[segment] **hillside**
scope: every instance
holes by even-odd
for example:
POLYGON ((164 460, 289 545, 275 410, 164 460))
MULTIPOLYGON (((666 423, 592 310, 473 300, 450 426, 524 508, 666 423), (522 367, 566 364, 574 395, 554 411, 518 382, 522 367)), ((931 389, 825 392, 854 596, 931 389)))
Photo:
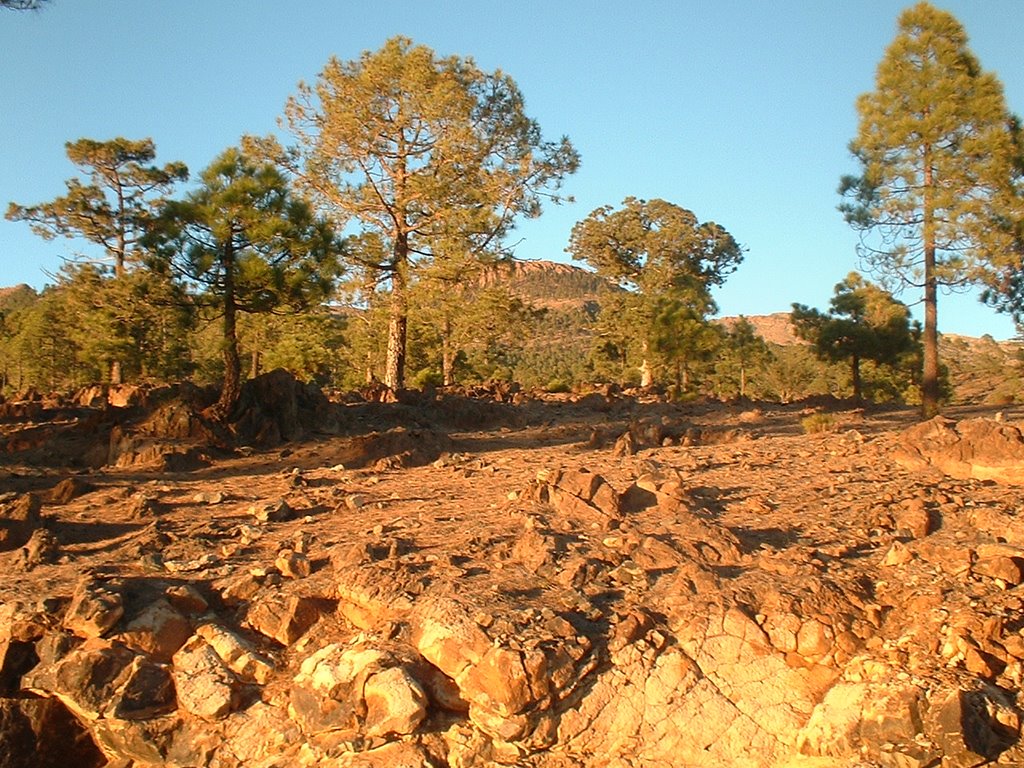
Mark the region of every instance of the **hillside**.
MULTIPOLYGON (((768 343, 782 346, 807 343, 797 336, 790 321, 788 312, 779 312, 766 315, 743 315, 742 317, 754 327, 756 334, 768 343)), ((740 317, 730 316, 719 318, 715 320, 730 329, 740 317)))
POLYGON ((612 284, 592 272, 577 266, 544 260, 528 261, 514 260, 496 265, 484 273, 481 282, 485 287, 501 283, 507 286, 513 294, 541 309, 571 310, 578 309, 598 300, 602 290, 616 289, 612 284))
POLYGON ((225 768, 384 766, 567 768, 761 765, 765 768, 1021 765, 1022 596, 1024 533, 1017 514, 1024 498, 1024 443, 1017 408, 992 421, 979 409, 951 411, 957 427, 930 421, 910 432, 914 409, 831 410, 835 432, 804 435, 802 406, 684 404, 615 395, 525 397, 517 405, 445 395, 415 403, 311 404, 299 385, 269 374, 254 390, 276 393, 234 425, 256 427, 265 440, 226 451, 203 438, 169 438, 171 413, 198 423, 186 400, 168 400, 156 410, 115 408, 100 396, 76 409, 22 401, 0 409, 0 617, 0 763, 11 768, 203 766, 225 768), (279 444, 285 414, 295 416, 288 443, 279 444))

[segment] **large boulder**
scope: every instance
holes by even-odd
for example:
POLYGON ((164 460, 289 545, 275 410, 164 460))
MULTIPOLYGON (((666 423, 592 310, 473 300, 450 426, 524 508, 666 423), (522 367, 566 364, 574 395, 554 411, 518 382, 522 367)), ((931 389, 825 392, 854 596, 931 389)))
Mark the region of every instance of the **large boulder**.
POLYGON ((1014 485, 1024 484, 1024 435, 1018 427, 992 419, 968 419, 959 422, 940 416, 907 429, 901 434, 893 455, 896 462, 908 469, 915 470, 933 468, 953 477, 963 479, 993 480, 1014 485))
POLYGON ((284 442, 295 441, 310 433, 337 431, 337 422, 332 405, 317 385, 299 382, 292 374, 283 369, 276 369, 245 382, 231 419, 236 438, 242 444, 261 446, 274 446, 284 442))
POLYGON ((97 747, 82 724, 55 698, 20 698, 16 699, 0 699, 0 768, 65 768, 72 765, 81 768, 99 768, 108 764, 107 759, 97 747))
POLYGON ((16 549, 23 546, 28 542, 32 535, 42 524, 40 499, 35 494, 23 494, 5 503, 0 504, 0 551, 16 549))

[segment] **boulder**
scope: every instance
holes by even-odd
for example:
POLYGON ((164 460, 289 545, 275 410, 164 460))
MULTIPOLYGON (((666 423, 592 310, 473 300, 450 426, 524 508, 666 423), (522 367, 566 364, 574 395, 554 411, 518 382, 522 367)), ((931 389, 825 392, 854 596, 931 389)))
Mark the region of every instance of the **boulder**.
POLYGON ((173 710, 175 706, 175 695, 168 668, 106 639, 94 638, 87 641, 51 664, 42 664, 23 677, 24 688, 45 695, 56 695, 78 717, 87 722, 107 718, 127 720, 145 719, 173 710))
POLYGON ((207 623, 197 627, 196 634, 204 639, 214 650, 223 662, 235 673, 244 680, 249 680, 265 685, 273 671, 273 663, 255 651, 249 643, 237 634, 214 623, 207 623))
POLYGON ((930 514, 923 499, 918 496, 903 502, 892 510, 893 518, 896 529, 907 533, 914 538, 921 538, 930 534, 932 526, 930 514))
POLYGON ((109 632, 118 622, 124 614, 123 598, 120 592, 112 586, 100 580, 87 577, 78 583, 64 617, 63 624, 66 629, 84 638, 93 638, 100 637, 109 632))
POLYGON ((364 733, 368 736, 398 736, 413 734, 427 715, 427 697, 423 688, 403 666, 392 666, 370 675, 366 680, 363 690, 366 711, 364 733))
POLYGON ((239 443, 245 445, 272 447, 285 442, 297 440, 311 432, 337 432, 338 422, 330 403, 318 386, 301 383, 285 369, 276 369, 244 382, 239 400, 231 416, 232 428, 239 443))
POLYGON ((173 674, 179 707, 189 713, 208 721, 217 720, 227 716, 238 704, 238 683, 236 677, 224 663, 211 645, 196 635, 173 656, 173 674))
POLYGON ((192 634, 192 629, 188 620, 163 599, 159 599, 146 606, 139 614, 129 621, 123 630, 117 634, 116 638, 137 652, 148 654, 158 661, 169 662, 176 652, 182 647, 192 634))
POLYGON ((41 504, 39 497, 33 494, 22 494, 11 501, 4 503, 0 503, 0 551, 16 549, 25 545, 35 531, 42 525, 41 504))
POLYGON ((66 504, 73 500, 94 490, 94 486, 78 477, 67 477, 62 480, 56 485, 50 489, 47 495, 47 499, 50 503, 58 505, 66 504))
POLYGON ((54 698, 37 698, 0 699, 0 768, 99 768, 108 765, 107 758, 98 748, 83 725, 74 717, 60 701, 54 698))
POLYGON ((959 422, 940 416, 911 427, 901 434, 893 455, 895 461, 908 469, 919 470, 931 467, 955 478, 989 480, 1018 485, 1024 484, 1024 435, 1018 427, 992 419, 967 419, 959 422))
POLYGON ((309 629, 320 617, 320 601, 309 597, 273 593, 263 597, 250 606, 245 619, 246 624, 257 632, 286 646, 291 645, 309 629))
POLYGON ((427 715, 428 700, 425 690, 411 671, 416 661, 404 650, 397 652, 370 644, 366 639, 360 638, 349 644, 334 643, 320 649, 304 660, 290 690, 289 712, 305 733, 312 735, 333 731, 361 733, 367 738, 412 735, 427 715))
POLYGON ((541 472, 539 476, 540 483, 539 496, 541 501, 549 503, 555 511, 561 515, 576 518, 581 517, 591 517, 595 514, 605 517, 616 517, 620 511, 620 496, 604 478, 585 469, 563 471, 541 472))
POLYGON ((1003 724, 1007 720, 999 714, 1012 714, 1012 704, 1004 700, 1005 696, 993 688, 984 688, 973 691, 948 690, 933 699, 925 723, 925 733, 938 745, 942 755, 942 765, 956 768, 991 764, 1019 738, 1019 727, 1015 729, 1003 724))

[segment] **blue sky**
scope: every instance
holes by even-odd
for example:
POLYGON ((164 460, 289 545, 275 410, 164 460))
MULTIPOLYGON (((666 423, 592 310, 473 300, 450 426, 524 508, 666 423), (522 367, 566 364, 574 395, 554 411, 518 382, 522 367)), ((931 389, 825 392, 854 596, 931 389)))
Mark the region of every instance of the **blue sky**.
MULTIPOLYGON (((64 142, 78 138, 152 137, 162 161, 183 160, 195 174, 243 134, 272 132, 286 100, 300 80, 313 81, 331 54, 347 61, 401 33, 446 55, 472 56, 486 70, 501 69, 514 77, 547 138, 568 135, 582 156, 581 169, 565 185, 576 203, 548 208, 541 219, 518 227, 518 258, 568 260, 564 251, 572 225, 603 204, 619 205, 625 197, 664 198, 726 227, 747 249, 745 262, 715 295, 722 315, 788 312, 792 301, 826 308, 834 285, 857 267, 856 236, 836 210, 838 176, 855 170, 845 147, 856 131, 855 97, 873 87, 874 69, 895 33, 896 17, 911 3, 886 0, 735 0, 533 1, 476 0, 363 2, 318 0, 290 3, 268 0, 53 0, 39 13, 0 12, 0 204, 44 202, 62 193, 73 168, 64 155, 64 142)), ((963 22, 982 65, 1002 79, 1010 109, 1024 114, 1024 63, 1018 38, 1024 26, 1024 2, 1017 0, 952 0, 936 3, 963 22)), ((77 245, 65 240, 46 242, 32 234, 26 224, 0 220, 0 286, 25 282, 39 289, 77 245)), ((940 331, 1011 338, 1013 324, 967 295, 939 297, 940 331)), ((920 297, 909 292, 900 297, 910 305, 920 297)))

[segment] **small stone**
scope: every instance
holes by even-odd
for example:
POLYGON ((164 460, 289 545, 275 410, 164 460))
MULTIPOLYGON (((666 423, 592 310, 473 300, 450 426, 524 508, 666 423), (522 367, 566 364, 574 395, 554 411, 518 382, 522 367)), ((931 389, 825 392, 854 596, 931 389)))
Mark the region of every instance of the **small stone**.
POLYGON ((193 498, 193 503, 202 504, 214 505, 222 503, 226 496, 220 491, 198 492, 193 498))
POLYGON ((283 549, 278 555, 275 564, 283 576, 290 578, 303 578, 309 576, 311 572, 311 564, 307 556, 289 549, 283 549))
POLYGON ((914 554, 905 545, 898 541, 895 541, 887 552, 882 561, 882 566, 897 566, 905 564, 914 559, 914 554))
POLYGON ((296 516, 294 510, 283 500, 252 507, 250 511, 259 522, 284 522, 292 519, 296 516))
POLYGON ((906 501, 893 511, 894 522, 897 529, 907 531, 915 538, 921 538, 929 534, 930 528, 930 518, 923 499, 916 497, 906 501))
POLYGON ((986 679, 993 679, 1001 673, 1005 666, 1000 660, 991 655, 974 647, 969 647, 964 655, 964 666, 970 672, 986 679))
POLYGON ((82 637, 91 638, 100 637, 114 627, 124 614, 122 597, 119 592, 97 580, 88 578, 78 583, 63 622, 65 628, 82 637))
POLYGON ((42 564, 51 564, 57 561, 61 552, 59 542, 52 532, 45 528, 39 528, 34 531, 23 549, 25 567, 30 570, 42 564))
POLYGON ((346 496, 344 502, 348 510, 355 511, 361 509, 369 503, 369 498, 363 494, 351 494, 346 496))

